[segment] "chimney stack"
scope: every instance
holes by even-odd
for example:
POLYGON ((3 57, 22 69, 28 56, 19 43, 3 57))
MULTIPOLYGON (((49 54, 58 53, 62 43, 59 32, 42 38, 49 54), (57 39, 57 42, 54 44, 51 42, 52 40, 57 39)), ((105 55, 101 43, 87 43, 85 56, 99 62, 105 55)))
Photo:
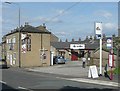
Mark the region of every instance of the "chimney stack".
POLYGON ((78 41, 79 41, 80 43, 81 39, 80 37, 78 41))
POLYGON ((25 26, 29 25, 29 23, 27 22, 25 22, 25 26))
POLYGON ((74 38, 73 37, 72 42, 74 42, 74 38))
POLYGON ((43 26, 46 30, 46 26, 45 23, 43 23, 43 26))

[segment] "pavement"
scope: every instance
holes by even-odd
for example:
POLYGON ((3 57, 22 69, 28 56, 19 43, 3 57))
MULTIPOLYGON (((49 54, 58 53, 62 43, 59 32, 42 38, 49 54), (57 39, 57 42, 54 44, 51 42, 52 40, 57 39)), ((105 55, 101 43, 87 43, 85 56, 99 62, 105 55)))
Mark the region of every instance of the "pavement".
MULTIPOLYGON (((57 75, 58 78, 68 80, 80 82, 82 82, 96 84, 105 85, 117 87, 120 87, 118 77, 117 75, 113 75, 113 79, 111 80, 108 78, 104 77, 104 75, 97 78, 89 78, 88 75, 89 70, 89 66, 86 66, 84 69, 82 66, 82 62, 80 61, 67 61, 66 64, 59 64, 51 66, 45 67, 37 67, 27 68, 27 70, 37 72, 47 73, 55 75, 57 75)), ((97 70, 99 74, 99 67, 97 67, 97 70)), ((104 72, 104 67, 103 70, 102 72, 104 72)))

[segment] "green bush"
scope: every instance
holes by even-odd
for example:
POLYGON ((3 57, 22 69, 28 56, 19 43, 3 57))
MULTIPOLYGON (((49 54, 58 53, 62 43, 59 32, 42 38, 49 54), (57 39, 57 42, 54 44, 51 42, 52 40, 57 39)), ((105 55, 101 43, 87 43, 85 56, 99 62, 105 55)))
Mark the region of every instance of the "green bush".
MULTIPOLYGON (((116 68, 113 70, 113 74, 115 74, 120 75, 120 68, 116 68)), ((108 74, 110 74, 111 70, 110 71, 109 69, 108 74)))
POLYGON ((115 68, 113 72, 115 74, 119 74, 120 76, 120 68, 115 68))

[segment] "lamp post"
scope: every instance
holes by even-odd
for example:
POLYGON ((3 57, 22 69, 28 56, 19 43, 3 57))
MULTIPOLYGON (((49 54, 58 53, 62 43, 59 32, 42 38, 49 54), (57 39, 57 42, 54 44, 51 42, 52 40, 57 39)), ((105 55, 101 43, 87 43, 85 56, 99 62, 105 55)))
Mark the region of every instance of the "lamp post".
POLYGON ((19 27, 18 30, 19 35, 17 36, 19 36, 18 39, 18 44, 19 42, 18 47, 18 55, 19 67, 20 69, 21 65, 20 54, 20 48, 21 50, 20 45, 20 38, 21 40, 20 31, 20 15, 21 17, 20 10, 21 12, 20 7, 20 5, 18 3, 6 2, 5 3, 9 4, 13 4, 17 5, 19 9, 18 12, 19 13, 18 18, 19 18, 18 27, 19 27))

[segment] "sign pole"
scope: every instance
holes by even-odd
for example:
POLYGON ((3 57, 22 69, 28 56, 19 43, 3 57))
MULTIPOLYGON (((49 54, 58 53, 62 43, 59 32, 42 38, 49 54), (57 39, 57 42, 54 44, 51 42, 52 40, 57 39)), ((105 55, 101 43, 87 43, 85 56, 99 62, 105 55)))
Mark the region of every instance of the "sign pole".
POLYGON ((100 41, 100 62, 99 60, 100 64, 99 62, 99 68, 100 72, 99 70, 99 76, 102 76, 102 22, 96 22, 95 25, 96 36, 97 34, 100 41))
POLYGON ((108 38, 107 41, 107 47, 110 49, 108 61, 109 65, 110 68, 111 66, 110 75, 110 80, 114 79, 113 78, 113 74, 112 67, 114 67, 114 60, 113 47, 113 39, 112 38, 108 38))
POLYGON ((110 53, 112 56, 112 64, 110 74, 110 80, 113 80, 113 74, 112 67, 114 67, 114 57, 113 52, 113 48, 111 48, 110 53))
POLYGON ((102 76, 102 37, 101 35, 100 42, 100 69, 99 76, 102 76))

